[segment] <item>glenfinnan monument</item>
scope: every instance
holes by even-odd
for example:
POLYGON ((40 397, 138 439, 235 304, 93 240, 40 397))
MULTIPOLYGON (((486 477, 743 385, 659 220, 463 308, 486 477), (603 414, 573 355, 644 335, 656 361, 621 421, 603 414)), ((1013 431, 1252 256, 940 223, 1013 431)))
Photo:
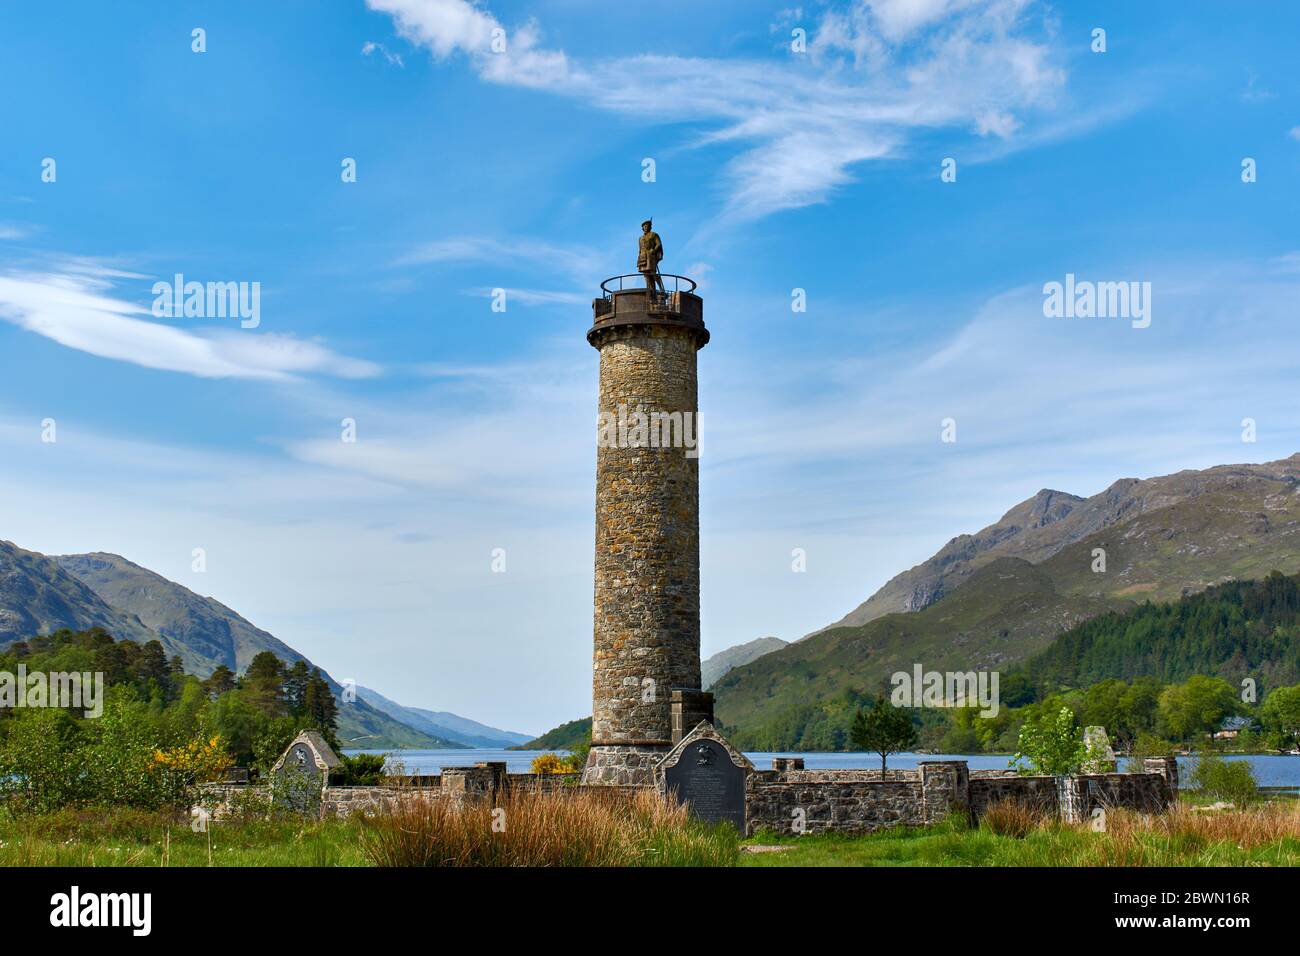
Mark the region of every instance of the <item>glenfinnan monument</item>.
POLYGON ((646 220, 639 242, 637 267, 645 286, 638 288, 636 275, 620 276, 602 283, 603 297, 593 301, 594 323, 586 338, 601 354, 597 443, 592 746, 583 776, 583 784, 653 786, 655 766, 702 720, 712 721, 712 695, 700 691, 700 634, 697 353, 709 340, 694 282, 678 276, 661 276, 662 242, 646 220))

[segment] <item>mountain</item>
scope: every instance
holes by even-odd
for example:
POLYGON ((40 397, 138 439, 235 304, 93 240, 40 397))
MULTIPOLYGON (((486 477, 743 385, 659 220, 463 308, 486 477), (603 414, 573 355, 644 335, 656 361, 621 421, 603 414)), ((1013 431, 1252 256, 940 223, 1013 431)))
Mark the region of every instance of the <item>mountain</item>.
MULTIPOLYGON (((268 650, 289 664, 307 658, 213 599, 199 595, 117 555, 102 553, 49 557, 0 540, 0 645, 58 629, 83 630, 100 626, 116 638, 138 642, 159 641, 168 657, 180 656, 187 672, 205 678, 221 663, 239 673, 259 651, 268 650)), ((451 740, 409 725, 360 700, 339 703, 338 734, 343 741, 367 748, 409 747, 447 749, 463 746, 451 740)), ((325 674, 335 695, 341 698, 341 685, 325 674)))
POLYGON ((451 741, 463 747, 486 749, 508 748, 525 743, 532 739, 531 735, 497 729, 449 712, 437 712, 425 709, 401 705, 368 688, 357 687, 357 697, 378 710, 408 725, 431 735, 451 741))
POLYGON ((224 665, 236 673, 242 672, 257 653, 270 651, 287 664, 306 659, 303 655, 214 599, 200 595, 118 555, 98 552, 87 554, 55 556, 52 560, 91 589, 110 606, 127 610, 155 632, 183 645, 204 660, 201 668, 193 672, 204 678, 218 665, 224 665))
POLYGON ((1300 454, 1276 462, 1217 466, 1203 471, 1189 470, 1145 480, 1123 478, 1089 499, 1046 489, 1009 510, 1000 520, 974 534, 955 537, 928 560, 894 577, 863 603, 827 628, 859 626, 889 613, 920 611, 954 590, 978 568, 1001 557, 1018 557, 1037 565, 1064 548, 1106 528, 1122 525, 1141 515, 1216 493, 1241 493, 1243 501, 1261 503, 1292 493, 1300 476, 1300 454))
POLYGON ((159 639, 168 657, 180 655, 188 670, 204 665, 204 657, 183 642, 160 636, 136 616, 103 600, 92 588, 65 570, 52 558, 23 549, 8 541, 0 541, 0 646, 21 639, 66 628, 75 631, 101 627, 118 638, 142 643, 159 639))
POLYGON ((897 577, 853 613, 866 618, 861 624, 832 626, 729 672, 714 685, 716 714, 743 746, 782 745, 793 727, 816 724, 829 708, 842 723, 842 701, 884 687, 891 673, 921 664, 928 670, 1005 669, 1045 649, 1061 633, 1105 611, 1125 611, 1141 601, 1171 601, 1227 580, 1263 578, 1275 569, 1289 575, 1300 570, 1300 455, 1280 462, 1220 467, 1140 481, 1126 479, 1087 500, 1045 492, 1011 510, 1001 521, 975 535, 956 538, 930 560, 897 577), (1106 571, 1094 572, 1095 549, 1105 551, 1106 571), (886 607, 906 604, 909 595, 915 610, 883 612, 886 607))
POLYGON ((766 654, 786 646, 787 642, 773 636, 766 636, 738 645, 733 646, 717 653, 701 662, 702 689, 707 689, 728 672, 736 667, 750 662, 766 654))
MULTIPOLYGON (((299 660, 310 662, 305 656, 211 597, 206 597, 113 553, 97 553, 57 556, 52 559, 64 571, 78 579, 106 603, 133 615, 162 639, 184 647, 199 659, 186 670, 204 678, 221 664, 240 674, 256 654, 268 650, 289 665, 299 660)), ((453 749, 461 746, 455 741, 405 722, 360 699, 348 702, 342 700, 342 686, 327 673, 322 672, 339 701, 338 733, 341 740, 365 749, 402 748, 453 749)))
MULTIPOLYGON (((359 699, 350 703, 340 702, 337 719, 337 733, 344 746, 374 750, 403 749, 464 749, 459 743, 429 733, 393 718, 359 699)), ((333 686, 335 682, 325 673, 326 680, 333 686)))

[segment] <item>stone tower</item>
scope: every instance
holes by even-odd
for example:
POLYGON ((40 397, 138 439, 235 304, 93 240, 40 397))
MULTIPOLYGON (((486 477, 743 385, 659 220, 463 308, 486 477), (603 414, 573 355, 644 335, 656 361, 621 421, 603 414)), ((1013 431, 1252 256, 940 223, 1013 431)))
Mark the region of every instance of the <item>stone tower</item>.
POLYGON ((594 323, 586 338, 599 351, 600 373, 597 438, 592 747, 583 777, 585 784, 652 785, 654 765, 702 719, 712 720, 712 696, 700 690, 700 636, 697 351, 709 341, 700 298, 690 290, 659 294, 643 289, 612 289, 608 280, 604 297, 593 302, 594 323))

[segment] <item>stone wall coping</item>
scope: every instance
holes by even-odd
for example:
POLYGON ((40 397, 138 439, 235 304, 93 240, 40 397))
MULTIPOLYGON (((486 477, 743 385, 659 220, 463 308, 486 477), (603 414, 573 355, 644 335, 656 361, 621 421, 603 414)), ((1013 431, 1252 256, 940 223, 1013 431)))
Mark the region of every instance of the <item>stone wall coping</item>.
POLYGON ((752 785, 758 787, 862 787, 866 786, 915 788, 921 785, 920 779, 886 780, 856 779, 832 780, 803 780, 786 778, 766 779, 761 776, 754 776, 752 785))

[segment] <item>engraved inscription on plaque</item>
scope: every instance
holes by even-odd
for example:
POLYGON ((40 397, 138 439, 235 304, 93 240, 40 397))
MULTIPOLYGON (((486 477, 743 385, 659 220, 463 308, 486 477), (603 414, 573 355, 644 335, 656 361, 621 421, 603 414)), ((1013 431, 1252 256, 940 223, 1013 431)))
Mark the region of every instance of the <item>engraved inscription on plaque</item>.
POLYGON ((689 744, 676 764, 664 770, 664 778, 667 791, 675 795, 676 799, 687 804, 691 815, 707 822, 730 821, 743 835, 745 828, 745 769, 734 764, 725 748, 714 740, 702 739, 689 744))

